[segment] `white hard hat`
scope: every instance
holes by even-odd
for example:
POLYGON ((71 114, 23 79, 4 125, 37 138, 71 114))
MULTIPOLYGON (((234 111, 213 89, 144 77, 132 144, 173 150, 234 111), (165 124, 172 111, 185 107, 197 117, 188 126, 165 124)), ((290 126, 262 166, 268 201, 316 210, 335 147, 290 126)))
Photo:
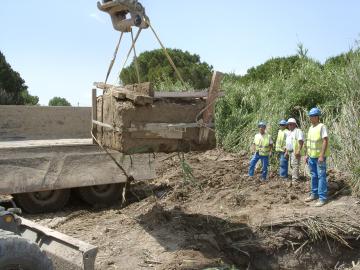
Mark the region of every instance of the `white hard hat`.
POLYGON ((294 118, 290 118, 289 120, 288 118, 288 124, 292 123, 297 125, 297 123, 295 119, 294 118))

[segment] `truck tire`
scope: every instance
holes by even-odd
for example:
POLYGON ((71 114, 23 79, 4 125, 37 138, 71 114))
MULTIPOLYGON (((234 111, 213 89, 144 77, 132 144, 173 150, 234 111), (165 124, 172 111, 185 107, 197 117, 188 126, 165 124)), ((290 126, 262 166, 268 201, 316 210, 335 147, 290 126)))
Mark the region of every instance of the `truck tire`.
POLYGON ((40 249, 35 243, 32 243, 25 239, 11 232, 5 231, 0 229, 0 269, 5 270, 54 270, 53 265, 50 259, 40 249))
POLYGON ((53 190, 49 191, 37 192, 18 194, 13 195, 16 203, 21 208, 26 212, 30 214, 35 214, 47 212, 55 212, 63 209, 69 200, 71 192, 67 190, 53 190))
POLYGON ((125 184, 109 184, 107 185, 102 185, 86 187, 82 187, 77 189, 77 193, 82 200, 91 205, 112 205, 121 200, 122 192, 124 185, 125 184))

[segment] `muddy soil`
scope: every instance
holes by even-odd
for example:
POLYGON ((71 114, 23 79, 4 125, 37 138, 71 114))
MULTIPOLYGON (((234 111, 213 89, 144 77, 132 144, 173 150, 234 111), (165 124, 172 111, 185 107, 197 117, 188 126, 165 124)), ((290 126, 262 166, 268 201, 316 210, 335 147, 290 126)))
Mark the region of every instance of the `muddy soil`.
POLYGON ((133 184, 127 205, 117 205, 111 208, 101 209, 91 209, 75 200, 64 212, 27 217, 52 228, 98 246, 99 250, 95 269, 175 269, 205 269, 213 267, 219 269, 257 269, 351 269, 360 259, 360 205, 358 199, 349 195, 345 176, 329 171, 329 181, 331 200, 323 208, 316 208, 313 203, 305 203, 304 198, 309 194, 309 182, 307 178, 291 186, 272 172, 268 183, 260 183, 259 175, 250 179, 246 174, 250 157, 246 154, 230 154, 217 149, 203 153, 190 153, 185 155, 186 163, 181 163, 178 156, 159 156, 158 179, 151 182, 133 184))

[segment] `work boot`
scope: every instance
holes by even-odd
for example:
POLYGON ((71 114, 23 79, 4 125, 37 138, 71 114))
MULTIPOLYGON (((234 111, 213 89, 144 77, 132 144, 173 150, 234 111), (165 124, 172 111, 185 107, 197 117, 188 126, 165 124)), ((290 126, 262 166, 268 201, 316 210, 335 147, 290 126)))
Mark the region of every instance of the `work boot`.
POLYGON ((305 202, 311 202, 317 200, 318 198, 313 195, 310 195, 309 197, 305 199, 305 202))
POLYGON ((258 179, 260 180, 260 184, 263 185, 267 183, 268 182, 267 179, 262 178, 258 179))
POLYGON ((315 205, 315 207, 321 207, 325 205, 327 203, 325 201, 321 200, 319 200, 315 205))

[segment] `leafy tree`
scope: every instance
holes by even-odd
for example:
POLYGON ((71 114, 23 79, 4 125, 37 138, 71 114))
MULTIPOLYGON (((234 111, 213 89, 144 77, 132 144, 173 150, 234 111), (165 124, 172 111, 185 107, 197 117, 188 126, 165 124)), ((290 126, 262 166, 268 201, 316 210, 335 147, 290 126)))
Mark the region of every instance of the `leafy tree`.
POLYGON ((52 98, 49 102, 49 106, 71 106, 71 104, 64 98, 59 97, 56 97, 52 98))
POLYGON ((25 81, 21 77, 18 72, 14 71, 11 67, 7 62, 5 57, 0 51, 0 105, 34 105, 38 104, 39 98, 36 96, 31 96, 28 92, 28 88, 25 84, 25 81))
MULTIPOLYGON (((168 49, 168 52, 182 76, 185 82, 191 85, 197 89, 201 89, 209 87, 210 84, 213 67, 205 62, 201 62, 199 55, 189 53, 189 52, 176 49, 168 49)), ((175 83, 178 79, 178 78, 174 70, 171 66, 163 51, 160 49, 151 51, 147 51, 140 54, 137 60, 138 62, 140 77, 141 81, 149 81, 154 83, 158 83, 169 78, 175 83)), ((121 72, 120 77, 121 81, 125 84, 130 84, 137 83, 137 77, 134 59, 128 68, 126 68, 121 72)))

